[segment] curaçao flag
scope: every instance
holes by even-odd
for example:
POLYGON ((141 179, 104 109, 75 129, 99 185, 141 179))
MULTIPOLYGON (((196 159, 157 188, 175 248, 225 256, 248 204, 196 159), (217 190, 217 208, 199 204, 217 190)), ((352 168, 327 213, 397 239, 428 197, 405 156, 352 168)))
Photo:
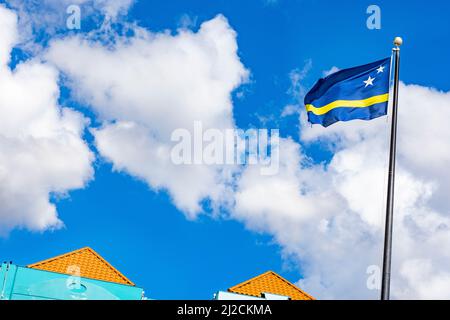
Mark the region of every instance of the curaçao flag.
POLYGON ((308 121, 313 124, 320 124, 325 127, 329 126, 338 121, 347 121, 357 119, 370 120, 387 114, 389 95, 391 58, 387 58, 369 64, 339 71, 319 80, 305 97, 304 101, 308 116, 308 121))

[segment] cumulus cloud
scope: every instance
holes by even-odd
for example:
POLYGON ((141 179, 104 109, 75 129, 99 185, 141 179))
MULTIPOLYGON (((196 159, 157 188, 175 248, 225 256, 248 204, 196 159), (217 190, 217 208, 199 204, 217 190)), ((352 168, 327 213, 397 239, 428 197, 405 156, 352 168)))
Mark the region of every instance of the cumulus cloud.
MULTIPOLYGON (((170 159, 171 133, 178 128, 192 129, 195 121, 200 121, 205 128, 225 129, 234 127, 231 92, 247 79, 248 72, 239 59, 235 32, 222 15, 201 24, 197 33, 182 27, 177 34, 153 32, 134 26, 134 36, 125 38, 116 35, 112 47, 82 34, 53 41, 44 58, 67 75, 68 83, 77 99, 93 109, 101 125, 91 129, 98 152, 118 171, 123 171, 143 181, 156 190, 167 190, 176 206, 191 219, 204 210, 205 202, 216 208, 225 207, 231 216, 256 231, 271 234, 289 257, 297 261, 303 277, 298 283, 303 288, 319 298, 377 298, 378 292, 367 289, 367 267, 381 264, 387 160, 388 122, 386 117, 367 122, 338 123, 326 129, 316 126, 310 128, 299 104, 306 91, 302 82, 311 66, 310 62, 290 74, 293 85, 290 92, 296 101, 284 109, 283 116, 300 112, 300 142, 289 138, 281 139, 279 174, 272 176, 263 176, 258 165, 239 168, 216 165, 174 165, 170 159), (330 161, 318 164, 306 154, 302 146, 318 143, 332 153, 330 161)), ((0 194, 3 231, 20 225, 35 230, 61 226, 55 207, 49 200, 49 195, 83 187, 92 175, 92 155, 80 137, 86 123, 81 114, 57 105, 58 90, 56 69, 35 60, 24 63, 12 72, 7 66, 11 48, 18 38, 15 15, 3 8, 0 12, 0 58, 1 64, 0 91, 15 93, 0 97, 0 113, 6 112, 0 119, 0 194)), ((419 86, 401 84, 393 275, 393 296, 399 298, 448 298, 450 235, 447 196, 450 178, 446 165, 450 159, 447 143, 450 133, 446 120, 450 115, 450 94, 419 86), (435 112, 424 115, 423 105, 432 105, 435 112)), ((132 1, 94 2, 107 16, 114 17, 131 5, 132 1)))
POLYGON ((374 231, 358 214, 349 209, 347 201, 333 186, 333 174, 332 169, 316 164, 306 157, 299 144, 289 139, 281 141, 280 152, 280 170, 278 175, 271 177, 262 177, 254 167, 245 170, 238 185, 233 216, 242 221, 251 229, 272 234, 277 242, 282 245, 286 254, 296 260, 305 279, 299 286, 320 298, 345 297, 353 297, 367 293, 365 286, 365 270, 370 259, 376 253, 377 235, 374 231), (354 255, 354 259, 349 259, 349 255, 354 255))
POLYGON ((303 81, 311 69, 312 67, 312 60, 308 59, 300 70, 300 68, 295 69, 290 72, 289 77, 291 81, 291 85, 287 93, 295 99, 295 103, 286 105, 282 110, 281 117, 284 117, 299 113, 301 109, 301 102, 306 94, 306 89, 304 85, 303 86, 303 81))
POLYGON ((178 207, 192 217, 202 211, 201 202, 212 199, 215 204, 224 196, 231 169, 218 166, 196 165, 192 166, 174 165, 170 158, 170 148, 174 145, 170 140, 172 132, 179 127, 193 131, 194 121, 201 121, 203 128, 225 129, 233 127, 231 92, 247 79, 248 72, 242 64, 237 54, 236 34, 224 17, 220 15, 202 24, 197 33, 183 28, 175 35, 164 33, 155 34, 143 29, 136 30, 136 35, 130 38, 117 38, 113 50, 81 36, 54 41, 46 57, 68 76, 70 85, 79 99, 94 109, 103 126, 93 130, 97 147, 101 155, 112 162, 116 170, 125 171, 147 182, 153 189, 167 189, 178 207))
MULTIPOLYGON (((243 173, 236 195, 235 216, 255 230, 271 233, 284 248, 287 253, 299 262, 304 278, 299 281, 300 286, 320 298, 378 298, 378 292, 369 290, 366 285, 368 279, 367 268, 372 265, 381 265, 383 234, 387 160, 388 122, 386 117, 367 122, 338 123, 326 129, 318 126, 310 128, 306 121, 306 115, 301 112, 301 144, 319 143, 333 153, 330 163, 319 165, 307 159, 299 144, 290 140, 284 141, 285 147, 280 150, 281 163, 279 177, 262 177, 249 170, 243 173)), ((393 281, 393 296, 397 298, 449 298, 449 292, 445 289, 450 275, 448 269, 450 253, 449 205, 444 200, 448 190, 449 174, 445 164, 448 157, 447 141, 450 137, 445 121, 450 115, 450 95, 430 88, 402 84, 400 88, 398 163, 395 206, 393 281), (423 109, 427 105, 432 105, 437 112, 425 117, 423 109)))
POLYGON ((8 65, 12 48, 18 39, 17 24, 17 16, 11 11, 0 5, 0 149, 0 234, 4 235, 14 227, 23 227, 32 230, 42 230, 59 227, 63 224, 59 220, 55 204, 49 200, 53 194, 65 195, 69 190, 83 187, 93 174, 91 164, 93 157, 86 144, 81 138, 86 121, 81 114, 70 109, 60 107, 57 102, 59 95, 58 74, 56 70, 35 60, 20 64, 12 71, 8 65))
MULTIPOLYGON (((46 58, 66 74, 76 97, 94 110, 102 124, 92 130, 99 153, 113 164, 114 170, 123 171, 147 183, 151 188, 167 190, 178 208, 191 218, 203 211, 204 200, 209 200, 212 206, 225 206, 232 217, 246 224, 250 229, 271 234, 288 256, 297 261, 303 277, 299 282, 300 286, 320 298, 377 298, 379 292, 367 289, 368 266, 381 264, 387 159, 388 123, 386 117, 367 122, 338 123, 326 129, 315 126, 309 129, 304 112, 300 111, 301 130, 299 142, 283 138, 280 147, 280 171, 276 176, 262 176, 258 166, 245 167, 236 175, 236 168, 202 165, 176 166, 170 161, 170 133, 177 128, 192 129, 194 121, 200 120, 205 128, 225 129, 234 127, 231 92, 246 80, 248 73, 237 55, 236 34, 224 17, 219 16, 202 24, 198 32, 182 29, 176 34, 154 33, 138 28, 132 38, 117 38, 112 48, 81 35, 52 42, 46 58), (318 164, 306 155, 302 145, 318 142, 332 153, 330 162, 318 164)), ((395 297, 447 297, 439 283, 449 278, 445 267, 449 262, 449 224, 445 196, 449 181, 445 168, 448 156, 445 144, 450 134, 443 123, 449 110, 449 94, 418 86, 401 84, 395 227, 393 293, 395 297), (435 274, 434 285, 425 291, 421 271, 435 274), (422 117, 422 106, 431 102, 439 116, 422 117)), ((312 63, 307 61, 304 68, 296 70, 290 74, 293 85, 289 92, 297 104, 286 109, 284 115, 295 113, 306 91, 302 82, 312 63)))
POLYGON ((135 0, 6 0, 7 5, 18 13, 18 25, 20 32, 20 42, 22 48, 35 53, 41 50, 41 43, 35 41, 36 39, 43 40, 47 36, 52 36, 61 31, 67 31, 66 21, 73 11, 67 11, 69 7, 74 5, 80 8, 80 19, 85 22, 91 18, 101 25, 106 25, 111 22, 115 22, 128 11, 133 4, 135 0))

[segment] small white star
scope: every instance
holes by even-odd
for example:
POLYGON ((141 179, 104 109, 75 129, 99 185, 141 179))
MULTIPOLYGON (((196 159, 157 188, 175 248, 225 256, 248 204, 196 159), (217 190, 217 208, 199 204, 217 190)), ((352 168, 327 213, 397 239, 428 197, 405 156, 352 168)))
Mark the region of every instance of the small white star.
POLYGON ((385 66, 380 66, 377 70, 377 74, 382 73, 384 72, 385 66))
POLYGON ((364 81, 362 81, 366 84, 365 87, 368 87, 369 85, 373 86, 373 82, 375 79, 376 78, 372 78, 369 76, 368 80, 364 81))

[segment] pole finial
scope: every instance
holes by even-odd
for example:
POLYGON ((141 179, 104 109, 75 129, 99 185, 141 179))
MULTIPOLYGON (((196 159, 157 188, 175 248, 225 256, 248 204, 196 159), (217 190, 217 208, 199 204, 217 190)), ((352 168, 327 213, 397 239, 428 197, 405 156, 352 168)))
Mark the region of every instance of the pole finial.
POLYGON ((394 40, 394 45, 396 45, 398 47, 402 45, 403 41, 404 40, 400 37, 396 37, 394 40))

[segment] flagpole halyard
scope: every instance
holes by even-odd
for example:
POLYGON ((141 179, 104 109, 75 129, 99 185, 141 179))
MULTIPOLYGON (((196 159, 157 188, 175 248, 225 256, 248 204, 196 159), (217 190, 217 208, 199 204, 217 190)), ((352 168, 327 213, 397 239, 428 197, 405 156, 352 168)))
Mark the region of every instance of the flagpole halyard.
POLYGON ((397 124, 398 102, 399 80, 400 54, 400 47, 403 43, 402 38, 396 37, 394 41, 395 47, 393 50, 395 63, 394 64, 394 85, 393 94, 392 117, 390 140, 389 159, 388 184, 387 193, 386 218, 385 225, 385 232, 383 258, 383 264, 381 290, 381 300, 390 300, 390 294, 391 263, 392 251, 393 216, 394 202, 395 167, 396 157, 397 124))

